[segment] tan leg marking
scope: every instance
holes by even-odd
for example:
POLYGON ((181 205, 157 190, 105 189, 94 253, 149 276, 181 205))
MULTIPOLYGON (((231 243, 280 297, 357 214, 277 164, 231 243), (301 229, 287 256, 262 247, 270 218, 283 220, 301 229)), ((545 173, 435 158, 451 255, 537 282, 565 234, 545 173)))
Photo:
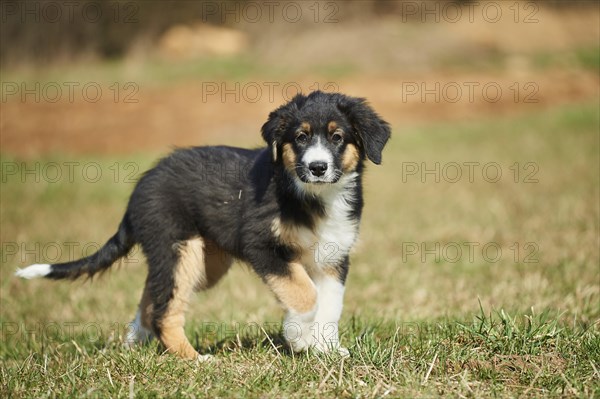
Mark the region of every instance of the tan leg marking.
POLYGON ((348 144, 343 154, 342 159, 342 167, 343 171, 347 173, 355 170, 358 164, 360 157, 359 152, 357 148, 354 144, 348 144))
POLYGON ((187 241, 180 249, 180 259, 176 267, 174 274, 175 286, 174 285, 173 297, 168 306, 166 313, 160 321, 160 339, 163 344, 169 351, 178 355, 183 358, 192 359, 198 359, 198 353, 192 346, 184 333, 185 313, 189 304, 189 300, 195 288, 205 286, 207 282, 204 266, 204 241, 200 238, 195 238, 187 241))
POLYGON ((309 312, 315 308, 317 300, 317 292, 314 284, 305 270, 299 263, 289 263, 290 274, 286 276, 268 276, 265 280, 278 299, 287 309, 300 313, 304 313, 309 312))

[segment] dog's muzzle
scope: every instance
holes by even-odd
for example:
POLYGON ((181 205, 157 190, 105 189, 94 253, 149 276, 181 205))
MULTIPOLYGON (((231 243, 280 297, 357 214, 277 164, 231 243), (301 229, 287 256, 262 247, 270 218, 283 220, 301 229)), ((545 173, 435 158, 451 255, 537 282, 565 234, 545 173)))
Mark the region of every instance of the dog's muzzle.
POLYGON ((335 183, 339 180, 341 174, 336 172, 334 167, 326 162, 319 161, 315 161, 305 165, 299 166, 297 169, 297 174, 300 180, 304 183, 320 184, 335 183))

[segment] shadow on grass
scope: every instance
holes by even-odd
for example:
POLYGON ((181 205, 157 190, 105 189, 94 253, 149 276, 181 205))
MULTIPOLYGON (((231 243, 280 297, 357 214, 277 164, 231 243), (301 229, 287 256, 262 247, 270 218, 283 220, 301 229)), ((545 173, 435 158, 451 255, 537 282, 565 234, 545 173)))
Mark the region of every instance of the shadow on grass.
POLYGON ((201 354, 209 354, 213 355, 222 354, 227 352, 238 351, 253 352, 257 350, 265 352, 270 351, 275 351, 283 355, 292 356, 292 352, 281 331, 265 331, 261 334, 248 334, 243 336, 237 335, 228 336, 218 340, 212 344, 205 341, 201 344, 199 335, 195 334, 193 344, 194 348, 201 354))

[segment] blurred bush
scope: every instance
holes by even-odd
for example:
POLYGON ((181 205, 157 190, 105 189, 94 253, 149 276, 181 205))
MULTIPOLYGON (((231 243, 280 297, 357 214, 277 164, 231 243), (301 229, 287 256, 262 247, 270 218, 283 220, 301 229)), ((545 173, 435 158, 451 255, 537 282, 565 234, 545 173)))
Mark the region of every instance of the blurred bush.
MULTIPOLYGON (((124 55, 136 46, 147 47, 172 25, 189 23, 202 19, 211 24, 220 24, 220 15, 203 12, 211 1, 135 1, 113 0, 41 1, 19 0, 17 1, 3 1, 1 5, 0 60, 2 66, 24 63, 44 64, 48 62, 78 58, 116 58, 124 55)), ((240 3, 238 2, 220 2, 224 3, 240 3)))
MULTIPOLYGON (((244 31, 259 41, 276 40, 278 35, 273 36, 273 30, 263 29, 269 21, 264 14, 257 23, 249 23, 239 16, 241 10, 247 7, 260 7, 264 11, 275 4, 279 11, 289 3, 300 5, 308 13, 317 7, 322 11, 321 20, 329 7, 335 7, 337 20, 351 23, 357 30, 362 25, 355 21, 394 16, 402 17, 400 21, 409 23, 423 13, 415 12, 415 8, 434 9, 445 3, 467 4, 472 2, 465 0, 414 1, 410 0, 391 1, 383 0, 302 2, 285 0, 273 2, 235 0, 155 1, 127 0, 71 0, 51 1, 29 0, 3 0, 0 4, 0 67, 25 64, 42 65, 53 62, 87 59, 104 59, 119 58, 133 52, 146 54, 162 41, 164 33, 176 27, 162 42, 172 53, 188 48, 201 53, 207 49, 209 54, 215 54, 214 43, 202 43, 202 41, 227 43, 231 47, 246 47, 248 40, 232 37, 236 34, 230 31, 210 32, 199 25, 223 26, 244 31), (192 44, 185 47, 177 45, 183 38, 192 44), (202 32, 214 33, 209 35, 202 32)), ((306 32, 311 19, 297 23, 282 23, 280 33, 306 32)), ((597 6, 598 2, 580 1, 546 1, 538 4, 565 7, 588 5, 597 6)))

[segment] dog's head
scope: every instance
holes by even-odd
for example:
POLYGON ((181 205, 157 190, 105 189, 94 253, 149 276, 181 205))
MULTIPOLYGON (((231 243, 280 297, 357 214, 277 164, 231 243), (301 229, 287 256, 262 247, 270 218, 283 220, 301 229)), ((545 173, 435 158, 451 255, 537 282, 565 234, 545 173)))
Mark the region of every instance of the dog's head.
POLYGON ((366 158, 379 165, 382 160, 382 151, 390 136, 390 129, 388 123, 381 119, 363 98, 350 97, 342 94, 316 91, 307 96, 299 94, 286 104, 271 112, 267 121, 262 127, 262 137, 272 149, 272 158, 274 162, 281 162, 290 173, 304 183, 313 184, 336 183, 342 176, 354 173, 366 158))

